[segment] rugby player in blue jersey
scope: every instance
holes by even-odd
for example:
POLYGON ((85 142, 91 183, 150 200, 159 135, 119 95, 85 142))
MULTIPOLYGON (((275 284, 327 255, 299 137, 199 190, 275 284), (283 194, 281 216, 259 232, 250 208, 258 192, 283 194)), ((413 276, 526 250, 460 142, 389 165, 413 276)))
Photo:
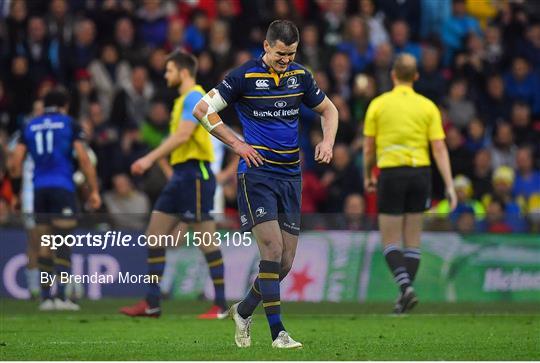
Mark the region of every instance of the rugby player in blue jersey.
POLYGON ((262 300, 275 348, 299 348, 303 345, 290 337, 281 320, 279 283, 291 269, 296 250, 300 228, 301 176, 298 140, 299 109, 302 102, 321 115, 323 139, 315 148, 315 160, 328 165, 332 158, 332 151, 338 124, 338 110, 318 87, 309 71, 294 61, 299 41, 298 29, 292 22, 278 19, 269 25, 264 43, 264 53, 260 58, 251 60, 230 72, 222 82, 206 94, 194 109, 194 115, 209 132, 229 146, 241 157, 238 168, 238 202, 242 231, 252 231, 257 241, 261 257, 258 276, 244 300, 231 306, 230 313, 236 325, 235 340, 238 347, 247 347, 251 346, 250 327, 253 312, 258 304, 262 300), (222 121, 217 112, 234 103, 243 128, 245 142, 240 140, 222 121))
MULTIPOLYGON (((73 179, 74 170, 73 155, 75 151, 80 167, 87 179, 90 189, 88 203, 90 208, 97 209, 101 204, 95 169, 87 153, 81 128, 67 113, 68 103, 68 95, 64 90, 51 90, 44 98, 44 113, 32 119, 23 127, 19 143, 14 149, 11 170, 16 194, 20 189, 20 180, 25 153, 29 152, 35 164, 33 181, 34 189, 34 212, 36 216, 36 233, 40 236, 47 234, 67 235, 76 225, 76 204, 75 185, 73 179)), ((38 261, 41 276, 46 275, 51 282, 51 275, 71 272, 71 252, 69 247, 61 246, 53 253, 49 246, 41 245, 39 250, 38 261)), ((51 296, 51 283, 42 283, 41 288, 41 299, 40 310, 79 310, 79 306, 65 296, 65 284, 58 283, 56 297, 51 296)))

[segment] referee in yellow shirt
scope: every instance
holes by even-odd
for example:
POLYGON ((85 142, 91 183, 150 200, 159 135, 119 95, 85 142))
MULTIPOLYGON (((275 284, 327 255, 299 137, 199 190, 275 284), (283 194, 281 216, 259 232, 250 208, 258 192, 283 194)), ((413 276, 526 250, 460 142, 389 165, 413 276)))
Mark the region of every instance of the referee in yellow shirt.
POLYGON ((453 211, 457 202, 450 165, 440 113, 434 103, 413 91, 413 82, 418 79, 416 60, 412 55, 404 53, 397 57, 392 69, 393 90, 385 93, 376 98, 370 103, 366 115, 364 129, 364 182, 366 191, 377 191, 378 217, 385 258, 401 292, 394 308, 395 313, 403 313, 413 308, 418 301, 412 285, 420 262, 420 242, 423 212, 430 207, 431 181, 429 149, 430 144, 437 167, 445 182, 447 196, 453 211), (380 169, 378 181, 373 173, 375 162, 380 169))

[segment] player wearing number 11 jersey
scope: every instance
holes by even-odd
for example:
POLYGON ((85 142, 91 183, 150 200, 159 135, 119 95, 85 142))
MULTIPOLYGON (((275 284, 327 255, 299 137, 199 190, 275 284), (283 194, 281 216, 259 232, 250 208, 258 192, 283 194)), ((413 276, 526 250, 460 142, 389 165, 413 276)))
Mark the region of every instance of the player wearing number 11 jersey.
MULTIPOLYGON (((34 189, 34 212, 36 216, 36 230, 38 235, 51 234, 67 235, 76 225, 76 198, 75 193, 73 156, 75 152, 90 187, 89 206, 94 209, 99 208, 101 201, 98 190, 96 174, 85 147, 82 130, 72 118, 66 115, 68 104, 68 97, 64 90, 53 90, 45 96, 44 102, 45 110, 44 114, 29 121, 23 128, 19 144, 15 148, 11 165, 11 174, 13 178, 16 193, 20 192, 20 180, 22 165, 26 152, 30 153, 35 164, 33 181, 34 189)), ((61 246, 53 253, 47 246, 40 246, 38 261, 41 276, 47 275, 50 282, 53 274, 70 273, 71 267, 71 252, 69 247, 61 246)), ((41 284, 42 301, 39 310, 79 310, 79 306, 65 296, 65 284, 58 283, 56 297, 51 296, 51 282, 41 284)))

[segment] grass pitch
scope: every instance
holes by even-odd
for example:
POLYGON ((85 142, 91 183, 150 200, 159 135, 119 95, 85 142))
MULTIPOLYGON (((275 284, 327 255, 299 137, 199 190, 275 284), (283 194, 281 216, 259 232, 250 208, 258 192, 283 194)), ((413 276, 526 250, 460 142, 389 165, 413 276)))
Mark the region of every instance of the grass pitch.
POLYGON ((234 345, 232 321, 198 321, 194 315, 208 307, 208 303, 171 301, 164 302, 164 313, 160 319, 129 318, 116 313, 119 307, 135 301, 110 299, 101 301, 81 301, 81 312, 55 312, 45 313, 37 311, 37 302, 2 300, 0 326, 0 359, 5 360, 540 360, 540 306, 530 303, 437 304, 421 303, 412 314, 399 317, 387 314, 392 304, 333 304, 283 303, 284 323, 294 338, 304 343, 304 348, 292 351, 280 351, 270 348, 271 341, 265 317, 259 309, 254 319, 251 348, 239 349, 234 345))

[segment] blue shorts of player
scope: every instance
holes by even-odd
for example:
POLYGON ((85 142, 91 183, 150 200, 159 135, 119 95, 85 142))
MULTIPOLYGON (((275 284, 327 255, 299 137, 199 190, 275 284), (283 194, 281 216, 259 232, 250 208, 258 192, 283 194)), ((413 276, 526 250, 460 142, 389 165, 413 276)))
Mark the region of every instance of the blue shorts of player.
POLYGON ((263 222, 273 220, 277 220, 282 230, 294 235, 299 235, 300 229, 301 183, 301 177, 289 178, 281 178, 264 174, 248 173, 240 173, 238 176, 238 194, 237 198, 242 232, 249 231, 256 225, 263 222))
POLYGON ((77 206, 75 193, 67 189, 55 187, 49 188, 40 188, 34 190, 34 212, 36 216, 36 224, 48 224, 53 219, 76 219, 77 206))
POLYGON ((194 160, 190 160, 183 163, 173 165, 174 174, 161 193, 154 207, 155 210, 172 215, 176 215, 183 221, 189 223, 211 220, 210 212, 213 208, 214 195, 216 186, 215 178, 210 168, 210 164, 206 162, 194 160))

